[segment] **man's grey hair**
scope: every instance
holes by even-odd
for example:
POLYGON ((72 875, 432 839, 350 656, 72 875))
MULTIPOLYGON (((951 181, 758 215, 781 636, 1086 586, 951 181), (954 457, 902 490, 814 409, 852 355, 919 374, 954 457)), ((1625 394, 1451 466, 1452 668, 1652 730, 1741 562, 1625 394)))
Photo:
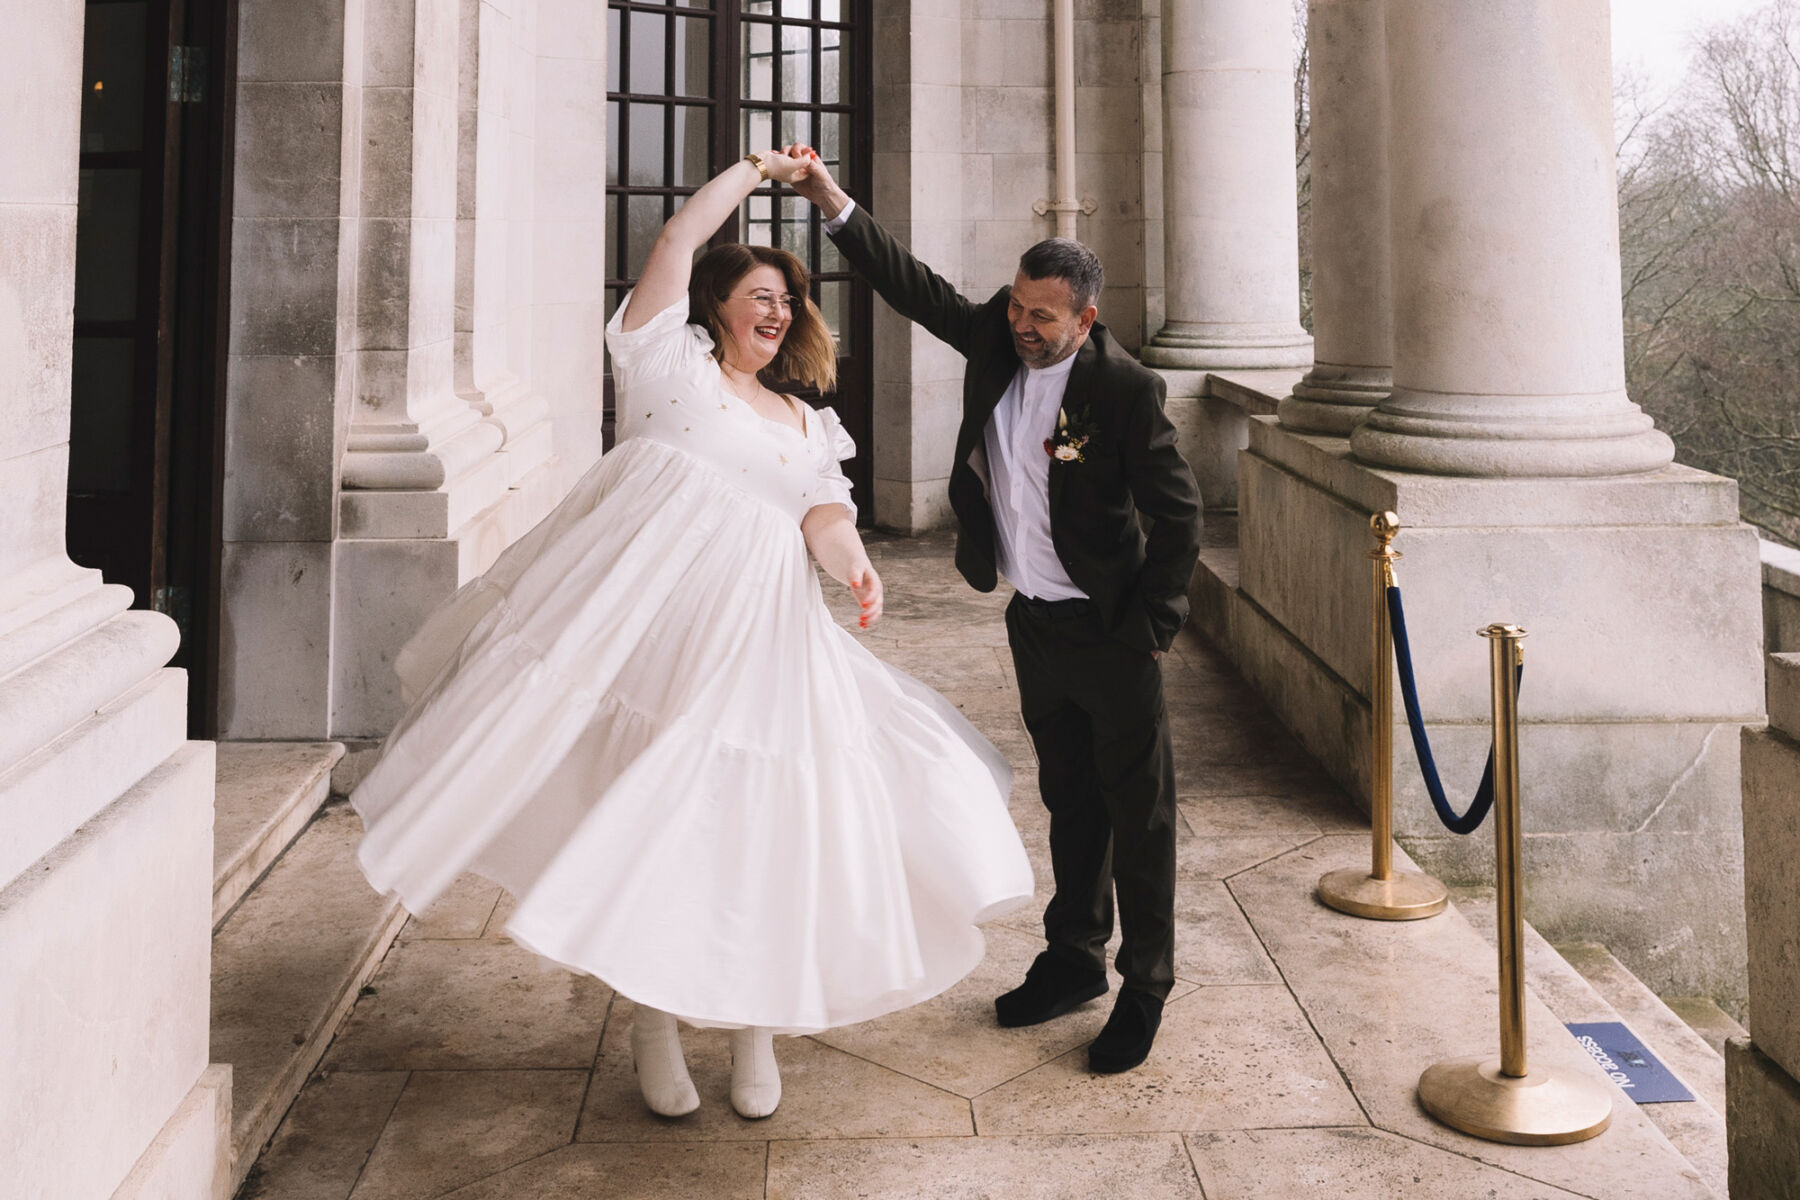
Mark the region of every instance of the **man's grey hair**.
POLYGON ((1076 313, 1095 303, 1104 283, 1104 272, 1099 258, 1091 249, 1078 241, 1066 238, 1051 238, 1040 242, 1025 251, 1019 262, 1019 269, 1030 279, 1060 278, 1067 281, 1071 290, 1076 313))

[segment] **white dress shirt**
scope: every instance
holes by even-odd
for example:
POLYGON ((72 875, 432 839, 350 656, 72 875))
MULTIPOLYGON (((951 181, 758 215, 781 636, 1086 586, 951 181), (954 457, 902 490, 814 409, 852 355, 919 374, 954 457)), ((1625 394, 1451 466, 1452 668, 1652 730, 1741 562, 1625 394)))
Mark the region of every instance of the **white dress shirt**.
MULTIPOLYGON (((1073 354, 1049 367, 1037 371, 1022 365, 997 405, 985 431, 988 492, 995 519, 997 568, 1020 593, 1041 600, 1086 599, 1088 595, 1071 581, 1055 550, 1051 529, 1048 494, 1051 457, 1044 450, 1044 441, 1053 435, 1074 358, 1073 354)), ((855 208, 852 200, 836 216, 823 223, 827 233, 839 232, 855 208)))
POLYGON ((1087 594, 1071 581, 1057 554, 1052 537, 1048 489, 1052 460, 1043 445, 1054 434, 1066 385, 1076 357, 1072 354, 1052 366, 1037 371, 1021 365, 995 409, 985 430, 990 501, 995 517, 997 565, 1001 574, 1022 594, 1042 600, 1086 598, 1087 594))

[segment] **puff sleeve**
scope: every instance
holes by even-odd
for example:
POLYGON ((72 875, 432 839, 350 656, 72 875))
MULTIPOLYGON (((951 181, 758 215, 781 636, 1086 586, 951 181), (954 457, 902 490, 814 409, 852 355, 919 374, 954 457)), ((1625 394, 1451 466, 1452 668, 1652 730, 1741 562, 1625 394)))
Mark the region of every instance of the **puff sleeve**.
POLYGON ((841 420, 832 408, 827 407, 816 410, 816 415, 821 420, 825 450, 821 453, 819 465, 819 503, 839 503, 845 507, 854 522, 858 508, 851 497, 852 485, 842 470, 841 463, 855 456, 856 448, 854 441, 843 427, 841 420))
POLYGON ((628 294, 606 326, 606 342, 611 355, 615 383, 622 391, 690 369, 712 351, 713 341, 703 328, 688 323, 688 303, 685 295, 635 329, 627 332, 622 327, 624 317, 635 298, 635 290, 628 294))

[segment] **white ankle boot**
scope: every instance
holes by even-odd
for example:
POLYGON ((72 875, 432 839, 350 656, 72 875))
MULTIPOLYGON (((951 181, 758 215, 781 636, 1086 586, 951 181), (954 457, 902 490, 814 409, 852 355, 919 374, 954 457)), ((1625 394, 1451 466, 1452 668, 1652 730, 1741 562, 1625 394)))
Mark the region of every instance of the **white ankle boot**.
POLYGON ((670 1014, 641 1005, 636 1008, 631 1031, 631 1048, 640 1087, 647 1106, 654 1112, 665 1117, 681 1117, 698 1109, 699 1098, 690 1078, 681 1046, 676 1019, 670 1014))
POLYGON ((772 1045, 772 1034, 768 1028, 752 1027, 732 1030, 730 1036, 732 1063, 731 1103, 740 1116, 750 1119, 764 1118, 772 1114, 778 1106, 781 1098, 781 1083, 772 1045))

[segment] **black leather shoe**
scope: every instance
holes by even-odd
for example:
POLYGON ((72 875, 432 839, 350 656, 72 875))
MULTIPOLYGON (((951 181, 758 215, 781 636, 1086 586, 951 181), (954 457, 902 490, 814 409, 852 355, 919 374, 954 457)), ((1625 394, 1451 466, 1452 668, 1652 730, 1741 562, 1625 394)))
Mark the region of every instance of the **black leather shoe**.
POLYGON ((1047 951, 1041 952, 1027 972, 1024 983, 995 999, 995 1009, 999 1025, 1008 1028, 1034 1025, 1068 1012, 1080 1004, 1104 994, 1109 987, 1104 969, 1082 968, 1068 963, 1047 951))
POLYGON ((1089 1048, 1089 1067, 1091 1072, 1107 1074, 1123 1072, 1141 1064, 1150 1052, 1161 1020, 1164 1001, 1148 993, 1131 987, 1122 987, 1112 1013, 1102 1031, 1089 1048))

